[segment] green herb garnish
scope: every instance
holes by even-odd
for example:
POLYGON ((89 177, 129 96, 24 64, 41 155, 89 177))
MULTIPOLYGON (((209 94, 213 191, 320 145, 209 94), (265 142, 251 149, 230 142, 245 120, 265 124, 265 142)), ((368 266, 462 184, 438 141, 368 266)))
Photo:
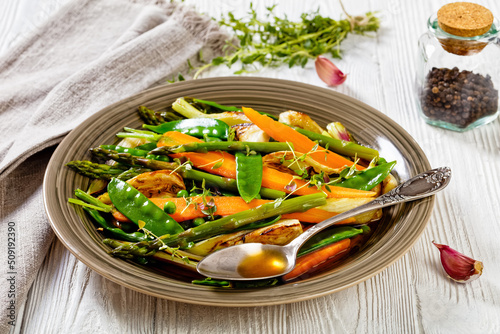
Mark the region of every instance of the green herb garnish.
POLYGON ((265 20, 259 19, 251 4, 248 18, 237 18, 231 12, 219 19, 219 25, 227 27, 233 31, 236 39, 227 41, 225 56, 214 58, 212 62, 200 67, 194 76, 194 79, 204 70, 210 67, 224 64, 230 67, 237 62, 241 62, 241 67, 235 74, 257 71, 261 67, 276 67, 287 63, 289 67, 298 66, 304 67, 310 59, 314 59, 320 55, 329 53, 333 58, 341 58, 339 45, 349 33, 361 34, 378 31, 379 25, 379 20, 373 13, 369 12, 362 16, 351 16, 346 13, 347 19, 337 20, 319 15, 319 10, 301 15, 301 21, 297 22, 292 21, 287 18, 281 18, 276 16, 273 11, 275 6, 267 7, 268 12, 265 20))

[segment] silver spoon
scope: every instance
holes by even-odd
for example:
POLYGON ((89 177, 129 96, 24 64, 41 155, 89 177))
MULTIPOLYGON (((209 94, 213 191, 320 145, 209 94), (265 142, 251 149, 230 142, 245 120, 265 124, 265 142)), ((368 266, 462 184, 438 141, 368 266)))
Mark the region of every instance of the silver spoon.
POLYGON ((347 218, 369 211, 430 196, 443 189, 448 185, 451 175, 451 169, 447 167, 441 167, 420 174, 408 180, 392 190, 368 203, 335 216, 315 225, 307 230, 288 244, 284 246, 269 245, 257 243, 249 243, 236 245, 214 252, 198 262, 197 269, 199 273, 211 278, 233 280, 250 280, 270 278, 283 275, 291 271, 295 265, 297 253, 301 246, 310 238, 317 233, 347 218))

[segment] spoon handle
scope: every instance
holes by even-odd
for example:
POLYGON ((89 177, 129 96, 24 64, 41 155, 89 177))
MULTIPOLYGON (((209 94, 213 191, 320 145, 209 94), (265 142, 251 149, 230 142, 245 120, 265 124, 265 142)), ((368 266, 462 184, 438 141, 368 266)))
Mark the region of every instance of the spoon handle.
POLYGON ((365 212, 405 202, 419 199, 430 196, 443 189, 448 185, 451 177, 451 169, 448 167, 440 167, 420 174, 406 181, 387 193, 376 198, 372 201, 363 205, 345 212, 337 215, 313 226, 292 241, 288 246, 297 250, 311 237, 322 230, 335 224, 343 220, 365 212))

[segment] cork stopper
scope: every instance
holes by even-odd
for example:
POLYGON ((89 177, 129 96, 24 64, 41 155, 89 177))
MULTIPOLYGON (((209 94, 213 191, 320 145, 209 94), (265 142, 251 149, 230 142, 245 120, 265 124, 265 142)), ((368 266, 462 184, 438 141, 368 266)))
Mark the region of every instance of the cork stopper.
POLYGON ((482 35, 489 31, 494 19, 493 15, 490 10, 478 4, 466 2, 456 2, 445 5, 438 11, 437 15, 438 23, 441 29, 446 32, 453 35, 463 37, 472 37, 482 35))

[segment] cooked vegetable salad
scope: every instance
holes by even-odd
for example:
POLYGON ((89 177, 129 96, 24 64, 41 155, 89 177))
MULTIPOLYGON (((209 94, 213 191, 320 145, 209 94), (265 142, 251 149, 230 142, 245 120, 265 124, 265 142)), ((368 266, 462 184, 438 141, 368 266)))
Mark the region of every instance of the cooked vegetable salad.
MULTIPOLYGON (((253 242, 282 245, 287 244, 311 225, 368 202, 395 187, 397 182, 390 172, 397 162, 386 162, 375 149, 358 144, 342 124, 334 122, 323 128, 307 115, 296 111, 285 111, 277 117, 244 107, 225 106, 211 101, 185 97, 176 100, 169 111, 155 112, 142 105, 137 109, 145 123, 142 129, 125 128, 117 134, 118 142, 89 149, 96 161, 70 161, 67 166, 92 179, 88 190, 77 189, 70 203, 82 206, 95 223, 96 228, 106 237, 103 242, 111 248, 111 255, 154 266, 160 261, 194 271, 199 260, 210 253, 235 244, 253 242)), ((295 270, 279 279, 254 282, 231 282, 211 279, 193 280, 195 284, 224 287, 259 287, 299 279, 332 265, 351 254, 370 236, 372 224, 382 217, 380 209, 351 218, 317 235, 302 246, 295 270)))

